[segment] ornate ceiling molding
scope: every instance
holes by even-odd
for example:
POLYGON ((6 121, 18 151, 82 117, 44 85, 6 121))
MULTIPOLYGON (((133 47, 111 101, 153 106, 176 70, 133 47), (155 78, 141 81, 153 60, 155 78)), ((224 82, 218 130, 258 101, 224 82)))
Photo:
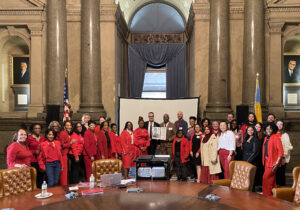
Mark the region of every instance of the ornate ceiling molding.
POLYGON ((182 33, 132 33, 131 36, 131 44, 153 44, 172 43, 184 43, 184 34, 182 33))

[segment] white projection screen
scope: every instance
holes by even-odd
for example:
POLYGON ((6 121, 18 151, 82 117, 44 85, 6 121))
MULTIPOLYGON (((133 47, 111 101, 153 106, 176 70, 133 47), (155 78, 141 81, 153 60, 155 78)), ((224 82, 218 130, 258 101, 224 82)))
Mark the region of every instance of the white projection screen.
POLYGON ((174 123, 177 119, 177 113, 179 110, 183 112, 183 118, 188 122, 190 116, 194 116, 197 117, 198 113, 199 102, 199 98, 172 99, 168 100, 169 99, 139 99, 123 98, 119 98, 119 133, 123 130, 126 122, 130 120, 133 124, 134 129, 138 128, 138 119, 141 115, 144 119, 144 121, 148 121, 148 112, 154 112, 154 118, 155 122, 159 123, 163 123, 163 116, 166 112, 170 117, 170 122, 174 123))

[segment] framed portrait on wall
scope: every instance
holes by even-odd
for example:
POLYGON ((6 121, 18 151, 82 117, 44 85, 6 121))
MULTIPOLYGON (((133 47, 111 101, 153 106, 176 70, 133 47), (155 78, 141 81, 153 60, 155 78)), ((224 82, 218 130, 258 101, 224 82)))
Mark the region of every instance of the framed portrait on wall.
POLYGON ((29 64, 30 64, 29 56, 27 55, 11 55, 10 60, 11 71, 12 77, 12 85, 23 85, 30 84, 30 68, 29 64))
POLYGON ((283 75, 283 103, 286 111, 287 110, 300 110, 300 54, 284 54, 284 61, 282 73, 283 75))
POLYGON ((283 77, 283 83, 300 83, 300 54, 284 54, 284 58, 283 77))

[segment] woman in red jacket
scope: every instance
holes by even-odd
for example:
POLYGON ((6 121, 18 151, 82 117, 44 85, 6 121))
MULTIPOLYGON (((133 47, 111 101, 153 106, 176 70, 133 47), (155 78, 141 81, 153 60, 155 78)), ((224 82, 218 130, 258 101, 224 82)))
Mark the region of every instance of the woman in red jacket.
POLYGON ((276 135, 277 131, 277 126, 273 123, 267 123, 266 127, 265 125, 265 129, 267 136, 264 140, 263 147, 263 152, 262 150, 263 155, 262 159, 265 170, 263 177, 263 194, 268 196, 272 196, 272 188, 276 188, 276 171, 279 166, 280 168, 280 164, 281 160, 284 156, 284 154, 282 144, 280 138, 276 135))
POLYGON ((200 183, 201 169, 201 159, 200 150, 201 140, 203 136, 203 133, 201 132, 201 128, 199 124, 196 124, 195 127, 195 132, 191 135, 190 142, 190 155, 192 158, 192 163, 194 168, 196 168, 196 174, 194 174, 194 177, 197 177, 197 183, 200 183))
POLYGON ((73 127, 73 132, 71 136, 71 141, 74 140, 76 141, 71 145, 68 156, 71 161, 71 170, 70 183, 73 184, 79 183, 79 170, 81 165, 83 165, 82 150, 83 152, 83 134, 84 134, 83 130, 83 126, 82 124, 78 122, 73 127))
POLYGON ((100 126, 100 130, 97 136, 98 138, 98 151, 100 152, 102 159, 115 158, 116 156, 115 143, 113 138, 112 140, 109 134, 109 123, 108 121, 104 121, 100 126))
POLYGON ((126 121, 125 127, 120 136, 122 148, 122 159, 124 171, 125 180, 126 179, 128 178, 129 169, 132 165, 132 161, 135 155, 134 138, 133 131, 133 127, 132 123, 128 121, 127 123, 126 121))
POLYGON ((48 187, 57 186, 59 183, 59 179, 61 171, 63 171, 63 160, 61 152, 61 146, 60 142, 55 140, 56 134, 56 132, 52 130, 48 129, 46 133, 47 140, 41 143, 41 151, 38 158, 39 166, 42 171, 46 171, 48 182, 48 187))
POLYGON ((18 167, 23 168, 30 167, 31 160, 32 158, 32 154, 31 152, 26 145, 27 138, 27 134, 25 130, 23 129, 19 129, 14 135, 12 144, 8 146, 7 151, 7 164, 8 168, 18 167))
POLYGON ((38 160, 38 156, 40 152, 40 144, 46 140, 44 136, 40 135, 41 133, 42 126, 38 123, 35 123, 30 126, 30 128, 31 134, 26 142, 26 144, 29 149, 32 153, 31 166, 35 168, 37 173, 37 175, 36 184, 38 188, 42 188, 41 187, 44 177, 44 173, 41 172, 39 167, 38 160))
POLYGON ((150 137, 149 137, 147 129, 144 128, 144 121, 143 119, 139 119, 138 125, 139 123, 139 128, 138 128, 133 132, 134 136, 135 154, 137 156, 142 155, 146 155, 148 154, 147 149, 149 147, 150 143, 150 137))
POLYGON ((176 136, 173 141, 173 158, 176 170, 177 178, 177 180, 186 181, 187 179, 187 169, 186 164, 189 160, 189 151, 190 149, 188 139, 187 139, 183 136, 183 132, 182 130, 178 130, 176 134, 176 136))
POLYGON ((75 143, 76 141, 76 139, 72 139, 71 141, 72 129, 72 125, 70 121, 65 121, 64 124, 64 130, 59 133, 59 139, 61 143, 62 149, 62 153, 64 168, 65 166, 66 170, 63 170, 61 174, 60 181, 60 185, 68 185, 68 155, 70 148, 71 150, 71 145, 75 143))
POLYGON ((89 179, 92 173, 92 162, 95 160, 99 159, 97 155, 97 140, 95 132, 96 122, 92 120, 91 119, 88 123, 89 128, 85 131, 84 138, 83 156, 85 167, 86 176, 86 180, 89 181, 89 179))
POLYGON ((111 124, 111 128, 110 137, 112 141, 114 141, 116 153, 116 159, 121 158, 122 149, 119 135, 118 134, 118 129, 116 124, 114 123, 111 124))

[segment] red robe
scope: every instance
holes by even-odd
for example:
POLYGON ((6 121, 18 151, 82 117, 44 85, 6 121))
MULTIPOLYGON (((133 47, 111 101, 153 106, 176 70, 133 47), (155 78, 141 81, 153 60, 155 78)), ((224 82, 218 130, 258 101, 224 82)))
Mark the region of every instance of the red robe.
POLYGON ((31 161, 32 157, 32 153, 31 152, 25 144, 25 146, 21 146, 18 142, 15 142, 8 146, 7 151, 7 164, 8 168, 12 168, 15 167, 15 164, 24 164, 28 166, 30 166, 31 161))
POLYGON ((122 152, 122 148, 121 146, 120 137, 118 135, 113 132, 110 132, 110 136, 111 140, 112 141, 114 142, 115 152, 119 154, 123 153, 122 152))
POLYGON ((87 129, 84 135, 84 143, 83 154, 84 156, 88 156, 89 158, 94 157, 96 161, 97 157, 97 139, 95 133, 89 129, 87 129))
POLYGON ((60 185, 64 186, 68 184, 68 158, 67 154, 68 154, 71 147, 70 140, 71 142, 71 136, 67 133, 68 132, 64 130, 62 131, 58 134, 62 149, 62 154, 63 164, 65 168, 66 169, 62 171, 60 175, 60 185))
POLYGON ((126 168, 130 168, 130 167, 135 164, 132 164, 132 160, 134 159, 135 153, 134 138, 133 131, 131 135, 130 134, 127 130, 123 130, 120 137, 121 141, 122 149, 122 155, 123 167, 126 168))
POLYGON ((35 137, 33 135, 29 135, 31 136, 28 136, 28 138, 26 142, 26 146, 28 147, 31 152, 33 156, 32 157, 31 162, 38 162, 38 158, 39 154, 36 154, 36 150, 40 150, 40 146, 42 142, 46 141, 45 137, 41 135, 40 134, 40 138, 38 142, 35 137))
MULTIPOLYGON (((183 137, 181 141, 180 148, 180 152, 181 162, 184 163, 188 162, 189 160, 189 154, 190 148, 189 144, 188 139, 187 139, 183 137)), ((173 149, 172 147, 173 155, 173 161, 175 158, 175 144, 178 138, 176 136, 173 141, 173 149)))
POLYGON ((148 154, 147 150, 143 151, 142 152, 141 147, 146 147, 146 148, 150 146, 150 137, 149 137, 147 129, 143 128, 138 128, 133 132, 134 136, 135 154, 135 156, 143 155, 147 155, 148 154))
POLYGON ((102 159, 102 157, 107 158, 108 158, 108 153, 109 153, 107 144, 107 140, 105 134, 103 130, 100 130, 97 134, 95 130, 95 132, 97 139, 97 148, 100 159, 102 159))
POLYGON ((76 160, 77 159, 78 159, 80 154, 81 155, 82 155, 83 149, 83 143, 84 141, 82 136, 80 135, 82 134, 78 134, 74 132, 73 133, 71 136, 71 140, 75 139, 77 141, 71 145, 71 149, 69 153, 69 154, 73 154, 76 160))

